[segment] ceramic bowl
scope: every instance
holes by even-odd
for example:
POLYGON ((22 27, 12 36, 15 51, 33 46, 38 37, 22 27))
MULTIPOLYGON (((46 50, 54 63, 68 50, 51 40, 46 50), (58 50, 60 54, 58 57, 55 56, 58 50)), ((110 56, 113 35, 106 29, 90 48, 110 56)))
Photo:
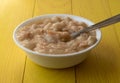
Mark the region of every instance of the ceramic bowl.
POLYGON ((56 69, 71 67, 80 63, 88 57, 87 51, 88 52, 93 49, 93 48, 97 46, 101 39, 101 32, 98 28, 96 31, 97 42, 93 45, 81 51, 73 53, 67 54, 50 54, 38 53, 28 49, 22 46, 16 38, 16 33, 19 28, 21 28, 26 25, 30 23, 38 20, 42 18, 46 18, 55 16, 59 16, 63 17, 68 16, 77 21, 81 21, 84 22, 89 25, 89 26, 94 24, 93 22, 89 20, 79 16, 77 16, 66 14, 46 14, 48 15, 43 15, 39 16, 26 20, 17 26, 13 33, 13 38, 18 47, 19 47, 24 51, 26 52, 28 57, 34 62, 41 66, 49 68, 58 68, 56 69))

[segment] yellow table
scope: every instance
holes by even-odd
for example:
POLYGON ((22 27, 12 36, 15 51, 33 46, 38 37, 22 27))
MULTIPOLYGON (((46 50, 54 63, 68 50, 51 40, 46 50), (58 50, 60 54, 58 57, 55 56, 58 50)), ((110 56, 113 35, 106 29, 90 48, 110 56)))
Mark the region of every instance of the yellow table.
POLYGON ((37 65, 31 61, 27 58, 25 53, 15 45, 13 41, 12 36, 13 31, 18 24, 23 21, 29 18, 40 15, 45 14, 61 13, 70 14, 81 16, 82 16, 91 20, 94 22, 98 22, 102 20, 117 14, 120 13, 120 0, 0 0, 0 83, 120 83, 120 23, 110 26, 107 28, 103 28, 102 31, 103 37, 102 35, 102 40, 98 46, 88 54, 91 55, 82 63, 74 67, 60 70, 57 70, 47 69, 37 65))

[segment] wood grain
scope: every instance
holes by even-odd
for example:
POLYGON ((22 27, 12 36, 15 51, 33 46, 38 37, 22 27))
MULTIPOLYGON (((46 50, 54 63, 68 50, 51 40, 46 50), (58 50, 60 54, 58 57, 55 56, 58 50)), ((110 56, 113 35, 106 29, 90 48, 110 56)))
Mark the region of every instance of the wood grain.
MULTIPOLYGON (((109 7, 111 10, 110 9, 110 13, 113 17, 113 15, 120 14, 120 7, 118 6, 120 6, 119 2, 120 4, 120 1, 118 0, 114 0, 114 2, 113 4, 113 0, 108 0, 109 6, 109 7)), ((118 23, 114 25, 114 29, 117 36, 118 42, 119 40, 119 47, 120 45, 120 23, 118 23)))
MULTIPOLYGON (((28 59, 27 59, 25 72, 24 79, 24 83, 75 83, 75 77, 74 68, 70 68, 61 70, 47 69, 37 65, 32 62, 28 59)), ((34 16, 40 15, 43 14, 61 13, 69 13, 70 15, 71 11, 71 2, 68 0, 37 0, 36 3, 34 12, 34 16)))
MULTIPOLYGON (((120 49, 119 44, 117 39, 116 34, 114 30, 114 25, 102 29, 102 39, 99 45, 93 50, 89 53, 90 56, 88 57, 86 61, 83 62, 83 63, 76 67, 76 69, 77 83, 116 83, 120 82, 120 60, 119 62, 120 55, 119 57, 120 53, 119 54, 120 49)), ((73 0, 73 14, 80 15, 86 18, 90 19, 95 22, 98 22, 106 18, 111 17, 110 11, 109 4, 107 0, 90 0, 92 1, 86 0, 73 0)), ((112 0, 111 0, 111 4, 114 4, 115 6, 115 2, 112 0)))
POLYGON ((36 16, 44 14, 57 14, 61 13, 64 14, 62 13, 67 14, 71 14, 72 13, 71 10, 71 0, 36 0, 36 4, 35 9, 34 16, 36 16))
POLYGON ((34 63, 28 59, 27 58, 26 67, 24 79, 24 83, 35 83, 33 82, 38 83, 75 83, 74 70, 73 68, 61 69, 56 70, 58 69, 48 69, 40 66, 34 63))
POLYGON ((24 20, 28 18, 32 17, 32 13, 31 9, 33 9, 33 4, 34 0, 0 0, 0 83, 22 83, 23 74, 25 61, 25 53, 18 48, 14 43, 12 38, 13 32, 13 31, 18 24, 24 20))

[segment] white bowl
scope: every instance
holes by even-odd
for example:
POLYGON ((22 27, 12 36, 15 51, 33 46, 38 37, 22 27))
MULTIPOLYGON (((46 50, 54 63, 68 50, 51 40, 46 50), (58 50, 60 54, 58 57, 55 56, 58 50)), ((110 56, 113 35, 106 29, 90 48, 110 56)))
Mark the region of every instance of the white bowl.
POLYGON ((73 53, 67 54, 55 54, 57 55, 50 54, 38 53, 28 49, 22 46, 16 38, 16 33, 18 29, 24 26, 25 26, 25 25, 38 20, 42 18, 46 18, 56 16, 60 16, 65 17, 63 16, 68 16, 77 21, 81 21, 84 22, 89 25, 93 25, 94 23, 89 20, 86 19, 82 17, 72 15, 64 14, 48 14, 46 15, 38 16, 27 20, 18 25, 14 31, 13 36, 13 38, 15 42, 20 48, 26 52, 28 57, 34 62, 42 66, 49 68, 64 68, 71 67, 75 65, 80 63, 81 62, 85 59, 86 59, 88 55, 87 56, 87 52, 94 48, 94 46, 95 48, 100 41, 101 39, 101 32, 98 28, 96 31, 97 42, 93 45, 81 51, 73 53))

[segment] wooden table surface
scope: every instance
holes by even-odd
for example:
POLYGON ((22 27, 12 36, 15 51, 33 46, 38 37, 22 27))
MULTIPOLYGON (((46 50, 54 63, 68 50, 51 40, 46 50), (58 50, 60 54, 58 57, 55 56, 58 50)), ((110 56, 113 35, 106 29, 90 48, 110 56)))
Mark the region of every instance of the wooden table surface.
POLYGON ((120 23, 118 23, 102 29, 102 39, 99 45, 89 53, 89 56, 85 61, 78 65, 74 67, 65 69, 58 70, 48 69, 37 65, 31 61, 27 58, 25 53, 19 48, 17 47, 13 41, 12 37, 13 31, 18 24, 25 20, 39 15, 48 14, 60 13, 71 14, 75 15, 82 16, 91 20, 95 23, 112 16, 117 14, 120 13, 120 0, 0 0, 0 83, 120 83, 120 23))

